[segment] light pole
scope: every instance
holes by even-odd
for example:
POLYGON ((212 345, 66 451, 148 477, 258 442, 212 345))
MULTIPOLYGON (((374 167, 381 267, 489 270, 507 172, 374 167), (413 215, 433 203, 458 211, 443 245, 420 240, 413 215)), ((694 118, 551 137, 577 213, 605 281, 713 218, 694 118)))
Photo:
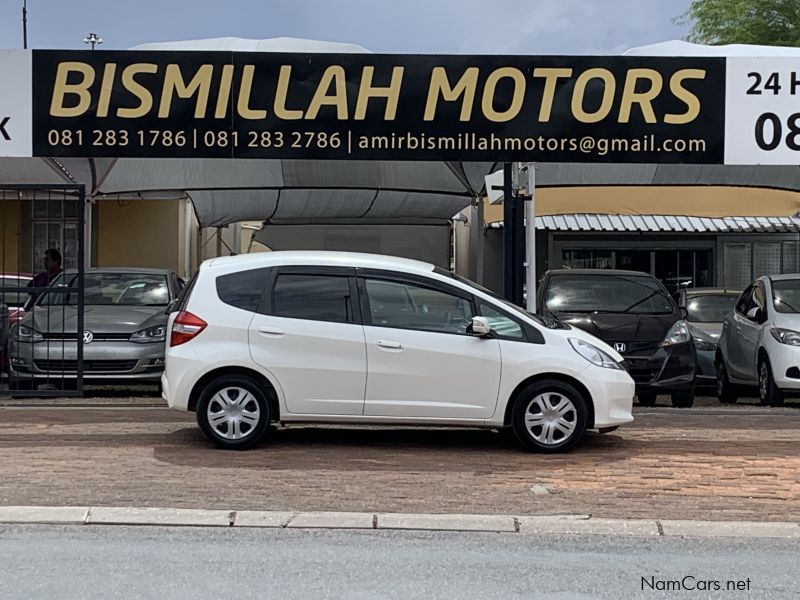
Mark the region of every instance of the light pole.
POLYGON ((27 0, 23 0, 22 14, 23 36, 23 48, 27 50, 27 0))
POLYGON ((91 49, 94 50, 96 45, 102 44, 103 40, 101 39, 97 33, 90 33, 84 38, 83 42, 91 45, 91 49))

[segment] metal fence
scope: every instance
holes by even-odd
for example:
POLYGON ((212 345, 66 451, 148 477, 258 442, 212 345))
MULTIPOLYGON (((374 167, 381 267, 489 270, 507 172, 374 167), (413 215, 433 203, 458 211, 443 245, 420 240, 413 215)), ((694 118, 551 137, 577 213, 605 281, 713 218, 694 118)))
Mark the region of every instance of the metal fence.
POLYGON ((9 393, 14 396, 77 396, 83 394, 84 355, 84 272, 85 188, 81 185, 63 185, 57 186, 0 184, 0 375, 0 394, 9 393))

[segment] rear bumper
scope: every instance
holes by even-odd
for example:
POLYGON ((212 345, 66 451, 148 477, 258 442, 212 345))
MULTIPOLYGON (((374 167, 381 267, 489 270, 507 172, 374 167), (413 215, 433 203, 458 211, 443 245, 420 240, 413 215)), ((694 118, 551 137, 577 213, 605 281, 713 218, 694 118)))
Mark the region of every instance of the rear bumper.
POLYGON ((646 355, 632 355, 624 357, 628 369, 636 384, 636 392, 672 393, 691 390, 695 384, 697 361, 695 349, 693 343, 684 343, 665 348, 660 347, 653 353, 646 355))

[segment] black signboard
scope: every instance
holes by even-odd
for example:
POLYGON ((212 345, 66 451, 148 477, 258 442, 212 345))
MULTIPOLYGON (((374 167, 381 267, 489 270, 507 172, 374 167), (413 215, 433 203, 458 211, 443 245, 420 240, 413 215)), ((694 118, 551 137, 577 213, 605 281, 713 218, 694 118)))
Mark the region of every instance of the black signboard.
POLYGON ((544 56, 463 56, 142 51, 33 51, 33 152, 35 156, 283 158, 574 162, 723 163, 725 64, 722 58, 580 57, 544 56))

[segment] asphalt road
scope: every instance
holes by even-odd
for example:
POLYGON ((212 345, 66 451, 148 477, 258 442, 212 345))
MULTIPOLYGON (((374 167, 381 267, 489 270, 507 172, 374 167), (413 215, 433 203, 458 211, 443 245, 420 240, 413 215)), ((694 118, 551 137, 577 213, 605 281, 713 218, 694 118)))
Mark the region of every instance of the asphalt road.
POLYGON ((796 598, 800 585, 795 559, 800 553, 800 540, 684 539, 609 537, 530 537, 519 534, 459 534, 453 533, 256 530, 200 528, 0 526, 0 579, 3 599, 152 598, 156 599, 253 598, 346 598, 350 599, 431 598, 554 598, 796 598), (702 589, 706 580, 719 583, 722 590, 702 589), (728 581, 740 582, 741 591, 726 591, 728 581), (677 592, 677 581, 693 589, 677 592))

